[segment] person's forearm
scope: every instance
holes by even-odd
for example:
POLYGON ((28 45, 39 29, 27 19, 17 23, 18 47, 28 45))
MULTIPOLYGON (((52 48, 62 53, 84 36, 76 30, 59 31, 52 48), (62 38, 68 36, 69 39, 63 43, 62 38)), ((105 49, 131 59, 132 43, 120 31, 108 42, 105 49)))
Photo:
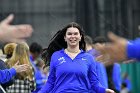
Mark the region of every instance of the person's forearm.
POLYGON ((134 58, 138 60, 140 60, 140 39, 136 39, 138 40, 128 42, 127 45, 126 52, 127 50, 127 55, 128 59, 134 59, 134 58))
POLYGON ((0 70, 0 83, 2 84, 7 82, 12 79, 12 77, 16 75, 16 70, 13 68, 10 69, 0 70))

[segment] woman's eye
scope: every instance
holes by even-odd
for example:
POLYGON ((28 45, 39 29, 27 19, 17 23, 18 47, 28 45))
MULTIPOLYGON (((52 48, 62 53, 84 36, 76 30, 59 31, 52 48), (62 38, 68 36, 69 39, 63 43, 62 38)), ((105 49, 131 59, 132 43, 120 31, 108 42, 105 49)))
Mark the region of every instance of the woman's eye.
POLYGON ((73 35, 70 33, 66 34, 69 35, 73 35))
POLYGON ((78 33, 73 34, 76 35, 78 35, 78 33))

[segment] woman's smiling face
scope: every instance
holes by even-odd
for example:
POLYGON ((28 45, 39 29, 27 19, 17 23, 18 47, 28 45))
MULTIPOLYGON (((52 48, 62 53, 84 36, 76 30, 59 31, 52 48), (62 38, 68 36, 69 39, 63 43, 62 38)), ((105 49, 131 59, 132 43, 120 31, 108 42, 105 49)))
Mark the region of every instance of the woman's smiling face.
POLYGON ((80 33, 78 29, 74 27, 71 27, 67 29, 66 33, 64 38, 67 43, 67 46, 77 46, 78 45, 79 47, 79 41, 81 41, 81 37, 80 33))

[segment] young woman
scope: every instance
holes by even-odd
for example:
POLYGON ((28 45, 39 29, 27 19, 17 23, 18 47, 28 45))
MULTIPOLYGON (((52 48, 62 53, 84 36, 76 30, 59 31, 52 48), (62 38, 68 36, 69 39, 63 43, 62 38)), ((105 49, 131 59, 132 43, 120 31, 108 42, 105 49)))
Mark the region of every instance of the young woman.
POLYGON ((46 58, 48 61, 49 62, 50 60, 50 73, 48 79, 46 83, 43 87, 39 92, 40 93, 93 93, 94 90, 97 93, 114 93, 114 91, 109 89, 105 89, 105 88, 101 86, 97 78, 95 71, 95 62, 93 59, 92 55, 89 54, 85 52, 85 46, 84 35, 82 30, 80 26, 76 23, 72 22, 62 29, 63 30, 58 31, 52 39, 52 40, 47 49, 47 54, 46 58))
POLYGON ((29 48, 27 44, 25 43, 20 43, 22 44, 17 44, 16 48, 14 50, 13 54, 11 58, 7 60, 7 65, 10 67, 14 66, 17 62, 18 61, 19 61, 18 63, 19 65, 26 64, 30 65, 30 69, 24 72, 20 73, 15 76, 14 82, 11 86, 7 87, 6 91, 7 89, 7 92, 5 93, 31 93, 31 91, 35 89, 34 74, 34 72, 31 64, 29 58, 29 48))

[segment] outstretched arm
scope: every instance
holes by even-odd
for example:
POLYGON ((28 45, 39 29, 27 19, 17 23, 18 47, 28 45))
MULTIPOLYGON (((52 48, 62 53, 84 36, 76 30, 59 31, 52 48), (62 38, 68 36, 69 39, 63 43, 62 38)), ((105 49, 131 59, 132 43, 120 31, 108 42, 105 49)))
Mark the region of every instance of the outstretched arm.
POLYGON ((118 36, 112 33, 109 33, 108 35, 109 39, 113 42, 111 42, 107 44, 105 45, 107 46, 99 46, 101 45, 96 46, 96 49, 99 50, 102 55, 97 58, 98 61, 100 61, 107 62, 105 61, 112 62, 121 62, 125 61, 129 59, 133 59, 140 60, 140 39, 132 40, 134 41, 129 41, 124 38, 118 36))
POLYGON ((15 66, 9 69, 1 70, 0 71, 0 84, 3 84, 9 81, 9 79, 10 81, 12 77, 16 75, 16 73, 20 73, 26 71, 30 68, 30 66, 26 64, 21 65, 17 65, 17 63, 15 66))
POLYGON ((10 25, 10 24, 14 18, 14 15, 12 14, 7 17, 7 18, 0 22, 0 41, 3 42, 19 42, 17 43, 24 41, 25 39, 26 38, 31 36, 33 30, 31 26, 31 25, 26 24, 14 25, 10 25))
POLYGON ((100 83, 97 77, 96 70, 95 64, 96 65, 94 60, 91 56, 90 60, 91 58, 90 63, 89 72, 88 76, 90 81, 91 87, 95 92, 100 93, 114 93, 114 91, 110 89, 105 89, 100 83))
POLYGON ((106 62, 120 62, 126 60, 127 60, 127 50, 126 52, 127 44, 128 40, 125 39, 114 34, 110 32, 109 34, 108 32, 108 36, 111 42, 105 44, 107 45, 104 46, 96 45, 96 49, 101 53, 101 56, 97 57, 98 62, 99 61, 106 62))
POLYGON ((10 69, 0 70, 0 84, 3 84, 9 81, 9 79, 10 81, 12 77, 16 75, 16 70, 13 68, 10 69))
POLYGON ((127 56, 129 59, 133 59, 140 60, 140 39, 137 39, 133 41, 129 41, 127 44, 126 50, 127 52, 127 56))

